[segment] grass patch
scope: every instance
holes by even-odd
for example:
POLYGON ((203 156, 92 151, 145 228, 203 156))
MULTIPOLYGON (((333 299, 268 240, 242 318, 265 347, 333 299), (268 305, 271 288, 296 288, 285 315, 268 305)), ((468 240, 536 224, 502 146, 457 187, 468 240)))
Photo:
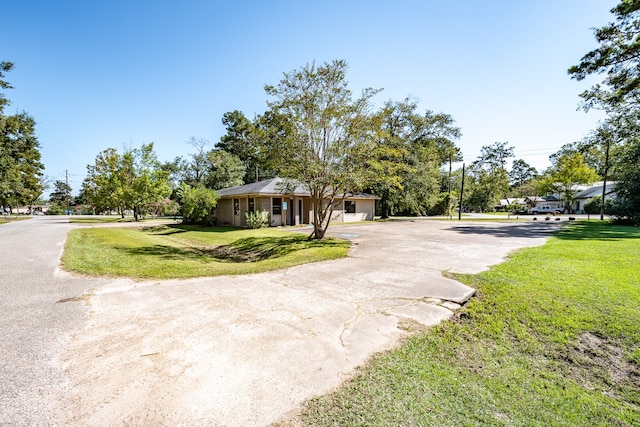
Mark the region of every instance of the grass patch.
POLYGON ((337 392, 310 400, 303 409, 301 417, 305 425, 338 426, 624 426, 640 425, 640 251, 640 229, 593 222, 579 222, 563 228, 543 246, 518 251, 506 262, 478 275, 458 275, 458 279, 479 289, 478 295, 451 320, 410 338, 399 348, 376 356, 337 392))
POLYGON ((73 230, 69 233, 62 260, 66 269, 83 274, 128 277, 139 279, 163 279, 245 274, 263 272, 306 263, 346 257, 349 247, 349 242, 337 239, 327 239, 320 241, 308 241, 306 235, 272 229, 246 230, 176 225, 169 226, 163 225, 142 229, 120 228, 93 228, 73 230))
POLYGON ((4 215, 0 216, 0 225, 3 224, 18 221, 27 220, 33 218, 30 216, 25 216, 7 215, 4 215))

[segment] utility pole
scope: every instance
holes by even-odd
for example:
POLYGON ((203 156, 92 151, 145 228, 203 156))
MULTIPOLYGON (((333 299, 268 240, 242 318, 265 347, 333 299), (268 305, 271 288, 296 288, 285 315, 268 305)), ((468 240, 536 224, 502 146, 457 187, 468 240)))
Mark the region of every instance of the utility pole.
POLYGON ((69 212, 69 193, 68 174, 68 170, 65 170, 65 198, 66 210, 66 214, 70 213, 69 212))
POLYGON ((462 175, 462 179, 460 195, 459 212, 458 219, 460 222, 463 208, 463 197, 464 191, 465 171, 465 165, 463 162, 462 175))
POLYGON ((604 167, 602 195, 601 201, 600 218, 601 221, 604 220, 605 203, 606 189, 608 169, 609 157, 610 140, 608 137, 606 140, 605 163, 604 167))
POLYGON ((453 155, 449 154, 449 167, 448 188, 448 193, 447 208, 447 212, 450 220, 452 219, 451 204, 451 185, 452 165, 452 156, 453 155))

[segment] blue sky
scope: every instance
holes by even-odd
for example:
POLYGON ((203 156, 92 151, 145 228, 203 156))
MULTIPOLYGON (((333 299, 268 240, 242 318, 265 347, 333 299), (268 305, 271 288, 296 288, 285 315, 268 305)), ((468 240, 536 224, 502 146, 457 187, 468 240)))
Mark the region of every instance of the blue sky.
POLYGON ((208 139, 214 145, 225 132, 220 120, 225 112, 239 109, 249 118, 266 110, 265 84, 277 84, 282 74, 310 63, 345 59, 350 67, 346 78, 355 93, 366 87, 383 88, 375 103, 414 97, 422 110, 450 113, 464 134, 458 142, 467 163, 476 159, 482 146, 505 140, 515 147, 515 154, 539 169, 549 167, 548 157, 564 144, 583 138, 602 117, 601 113, 577 111, 579 93, 600 79, 577 82, 568 77, 566 70, 597 45, 591 30, 613 20, 609 10, 618 2, 607 0, 571 0, 353 1, 144 1, 140 0, 82 1, 22 0, 3 3, 3 23, 0 27, 0 60, 15 62, 15 69, 6 76, 15 89, 4 91, 12 103, 4 112, 28 111, 35 119, 46 174, 53 179, 64 179, 66 170, 75 193, 79 189, 87 167, 101 150, 154 142, 160 160, 167 161, 194 151, 186 142, 192 137, 208 139))

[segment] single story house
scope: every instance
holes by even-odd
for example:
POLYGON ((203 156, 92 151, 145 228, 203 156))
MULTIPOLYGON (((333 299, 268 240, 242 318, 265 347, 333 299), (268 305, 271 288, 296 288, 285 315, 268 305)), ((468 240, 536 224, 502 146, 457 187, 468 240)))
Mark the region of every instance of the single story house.
MULTIPOLYGON (((604 183, 602 182, 597 182, 589 185, 583 185, 578 187, 574 197, 574 200, 571 206, 571 210, 576 213, 584 213, 585 204, 592 200, 595 197, 601 197, 604 183)), ((557 194, 537 198, 535 205, 536 208, 548 207, 551 208, 565 208, 565 201, 557 194)), ((616 182, 610 182, 606 184, 606 190, 605 199, 616 199, 616 182)))
MULTIPOLYGON (((578 213, 584 213, 585 209, 585 204, 592 200, 595 197, 602 197, 604 182, 599 182, 582 190, 575 194, 575 201, 573 207, 574 211, 578 213)), ((610 182, 606 184, 605 195, 605 200, 615 199, 617 195, 616 190, 616 182, 610 182)))
MULTIPOLYGON (((302 184, 295 185, 295 188, 287 188, 284 179, 276 177, 258 182, 217 190, 219 198, 215 211, 216 223, 220 225, 228 225, 242 227, 246 227, 246 212, 266 211, 270 214, 270 226, 311 224, 313 220, 313 211, 310 193, 306 187, 302 184)), ((331 222, 350 222, 370 220, 374 220, 375 212, 375 202, 379 197, 368 194, 349 194, 343 199, 338 200, 331 218, 331 222)))

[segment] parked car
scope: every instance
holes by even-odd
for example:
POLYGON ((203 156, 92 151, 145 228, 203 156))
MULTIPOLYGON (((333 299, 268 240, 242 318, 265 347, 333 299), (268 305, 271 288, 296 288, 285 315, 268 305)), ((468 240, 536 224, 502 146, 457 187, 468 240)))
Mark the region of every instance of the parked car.
POLYGON ((543 207, 536 207, 529 209, 528 213, 533 214, 560 214, 564 212, 564 209, 560 208, 545 206, 541 206, 543 207))

